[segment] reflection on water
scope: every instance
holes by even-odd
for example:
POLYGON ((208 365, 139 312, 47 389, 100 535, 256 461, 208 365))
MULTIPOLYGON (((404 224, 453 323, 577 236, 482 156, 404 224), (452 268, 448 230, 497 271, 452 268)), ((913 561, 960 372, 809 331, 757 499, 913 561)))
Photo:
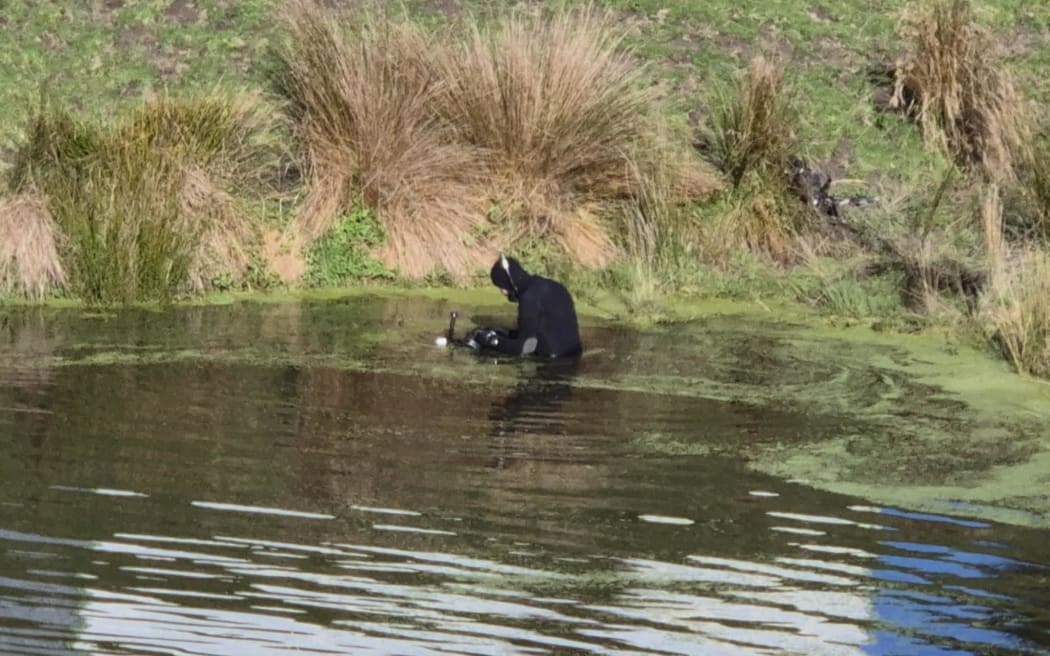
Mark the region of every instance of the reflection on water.
MULTIPOLYGON (((442 322, 445 306, 417 301, 354 300, 337 303, 194 309, 24 324, 0 351, 0 654, 954 654, 1043 653, 1050 649, 1050 532, 884 507, 751 472, 733 451, 741 441, 818 440, 849 422, 767 404, 745 404, 580 381, 612 381, 646 365, 673 373, 689 364, 680 358, 659 362, 660 341, 591 325, 587 341, 607 351, 574 363, 515 363, 432 350, 413 320, 442 322), (369 330, 398 323, 421 346, 386 343, 369 330), (639 449, 641 435, 656 436, 675 453, 639 449)), ((765 385, 784 372, 753 372, 765 385)))

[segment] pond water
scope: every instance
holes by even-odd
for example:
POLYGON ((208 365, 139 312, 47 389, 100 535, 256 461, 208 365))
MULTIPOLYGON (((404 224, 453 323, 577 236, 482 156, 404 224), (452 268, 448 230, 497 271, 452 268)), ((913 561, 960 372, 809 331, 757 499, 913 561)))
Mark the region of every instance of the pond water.
POLYGON ((844 338, 807 337, 804 328, 739 315, 639 332, 585 319, 586 356, 574 364, 500 361, 434 347, 451 307, 463 311, 462 327, 486 314, 512 316, 510 305, 461 307, 440 299, 355 296, 339 299, 89 314, 79 310, 16 310, 0 318, 0 654, 274 654, 1033 654, 1050 652, 1050 525, 1042 511, 1046 487, 1000 498, 941 499, 945 513, 928 510, 920 490, 978 489, 1008 467, 1031 468, 1043 454, 1040 408, 1028 401, 1017 423, 983 419, 979 407, 910 373, 909 353, 886 345, 861 349, 844 338), (833 493, 836 483, 872 491, 866 496, 833 493), (905 487, 913 502, 885 503, 905 487), (788 470, 794 461, 808 476, 802 481, 788 470))

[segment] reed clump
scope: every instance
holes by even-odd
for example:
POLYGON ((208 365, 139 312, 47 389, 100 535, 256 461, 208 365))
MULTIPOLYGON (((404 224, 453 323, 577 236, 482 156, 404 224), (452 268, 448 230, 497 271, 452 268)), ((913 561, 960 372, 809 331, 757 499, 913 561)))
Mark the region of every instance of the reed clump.
POLYGON ((727 177, 730 187, 723 199, 721 211, 705 228, 705 250, 715 259, 724 260, 742 249, 760 252, 782 263, 796 256, 795 239, 813 226, 813 211, 800 201, 790 182, 791 163, 796 142, 794 131, 795 112, 785 85, 783 64, 763 56, 756 56, 750 62, 747 76, 732 89, 723 92, 716 98, 707 139, 710 145, 710 156, 727 177))
POLYGON ((993 185, 986 191, 980 207, 980 213, 988 283, 981 294, 979 319, 985 332, 1018 372, 1041 377, 1050 377, 1050 256, 1044 246, 1032 241, 1019 243, 1013 242, 1006 235, 1000 188, 993 185))
POLYGON ((1015 178, 1017 165, 1023 159, 1030 134, 1023 97, 1016 88, 1013 78, 997 56, 996 44, 988 31, 976 22, 971 0, 937 0, 923 9, 909 8, 902 14, 899 31, 906 45, 906 53, 896 65, 894 91, 890 105, 915 116, 927 144, 939 147, 965 165, 974 167, 993 181, 1010 181, 1015 178))
POLYGON ((40 194, 62 235, 58 251, 72 291, 88 301, 105 304, 169 298, 181 292, 206 289, 218 275, 244 276, 249 266, 249 252, 258 241, 258 224, 237 194, 263 180, 270 161, 263 136, 270 127, 252 96, 232 98, 213 94, 190 99, 157 98, 146 102, 125 120, 110 126, 79 122, 61 110, 44 105, 33 117, 26 141, 17 154, 8 182, 13 191, 40 194))

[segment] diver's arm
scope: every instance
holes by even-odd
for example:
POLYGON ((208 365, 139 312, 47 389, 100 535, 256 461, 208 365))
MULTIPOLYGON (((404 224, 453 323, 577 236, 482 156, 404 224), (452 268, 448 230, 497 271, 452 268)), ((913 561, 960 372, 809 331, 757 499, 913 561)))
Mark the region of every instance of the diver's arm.
POLYGON ((537 349, 539 322, 541 309, 539 300, 536 294, 526 294, 519 299, 518 318, 518 325, 515 337, 498 337, 498 342, 491 347, 503 353, 519 356, 532 354, 537 349))

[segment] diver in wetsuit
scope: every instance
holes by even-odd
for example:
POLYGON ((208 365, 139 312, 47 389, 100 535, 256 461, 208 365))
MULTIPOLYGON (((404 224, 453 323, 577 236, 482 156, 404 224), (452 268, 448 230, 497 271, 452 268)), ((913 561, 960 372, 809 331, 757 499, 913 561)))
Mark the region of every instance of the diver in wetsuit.
POLYGON ((493 283, 507 296, 508 300, 519 303, 517 329, 513 331, 490 328, 479 328, 472 333, 471 340, 480 347, 518 356, 533 355, 545 357, 578 356, 582 351, 576 313, 572 297, 565 287, 559 282, 526 272, 517 260, 501 255, 491 270, 490 276, 493 283))

